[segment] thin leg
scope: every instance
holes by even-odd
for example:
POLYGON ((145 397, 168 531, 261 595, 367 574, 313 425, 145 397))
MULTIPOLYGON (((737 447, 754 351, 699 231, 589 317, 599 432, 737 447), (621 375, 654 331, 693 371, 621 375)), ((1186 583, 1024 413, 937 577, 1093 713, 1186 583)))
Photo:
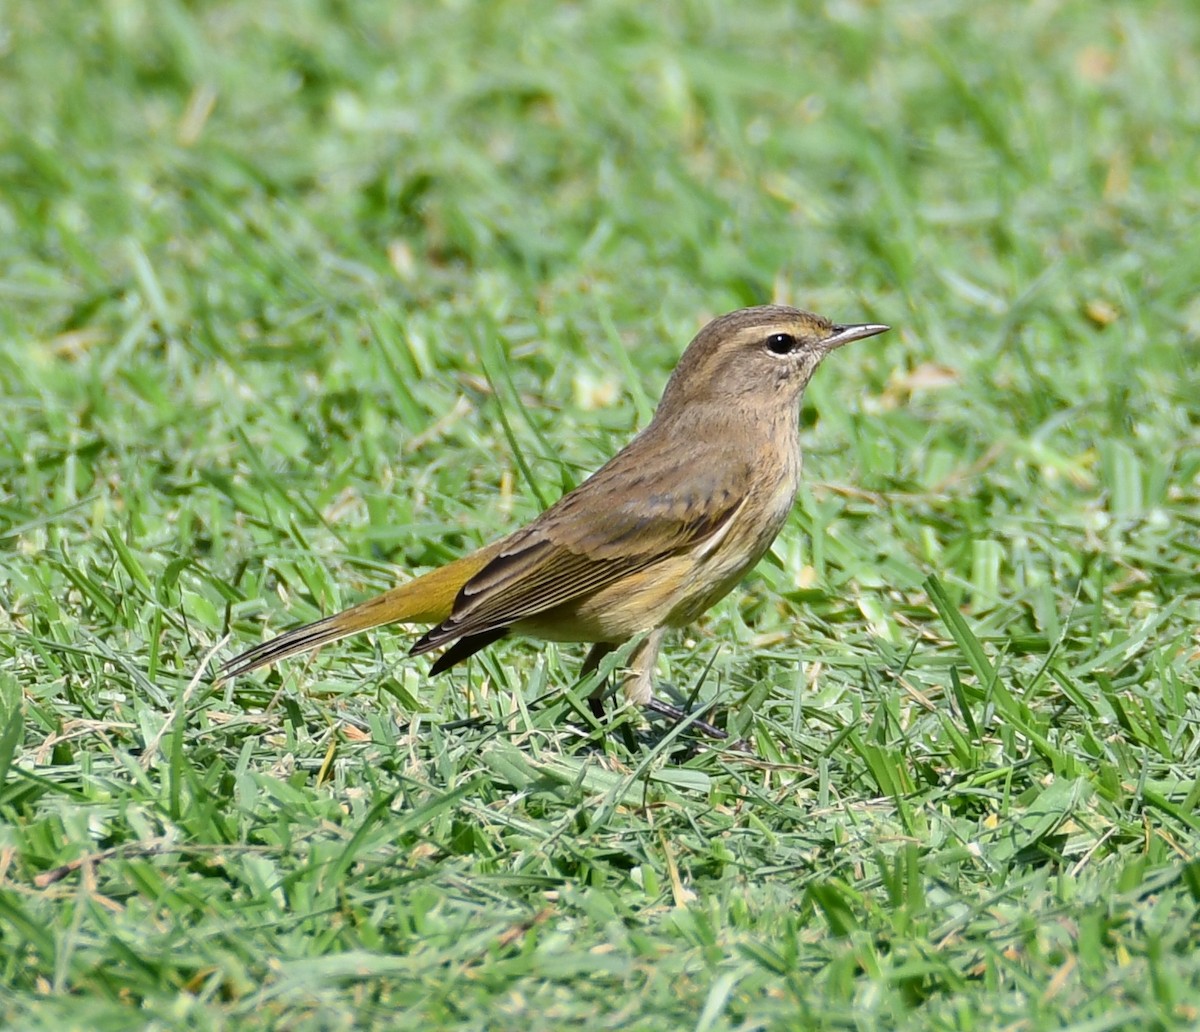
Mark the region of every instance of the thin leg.
MULTIPOLYGON (((588 653, 582 666, 580 676, 585 677, 597 670, 602 659, 613 651, 617 646, 610 643, 601 642, 594 644, 588 653)), ((606 681, 602 680, 591 694, 588 701, 592 713, 599 719, 604 718, 603 700, 608 688, 606 681)))
MULTIPOLYGON (((690 714, 679 708, 655 699, 653 693, 654 671, 666 628, 658 628, 648 634, 630 655, 622 681, 622 687, 628 700, 650 712, 672 719, 677 723, 690 718, 690 714)), ((615 644, 596 643, 591 648, 581 669, 581 676, 586 676, 596 670, 603 658, 619 647, 615 644)), ((589 698, 589 707, 597 718, 604 718, 603 701, 609 685, 601 681, 589 698)), ((699 731, 718 739, 728 738, 727 733, 702 719, 693 719, 692 723, 699 731)))
POLYGON ((643 707, 649 704, 653 696, 654 670, 666 628, 657 628, 649 633, 630 655, 627 670, 621 682, 626 698, 631 702, 643 707))
MULTIPOLYGON (((666 628, 658 628, 650 633, 630 656, 629 667, 623 685, 627 698, 648 711, 669 717, 679 722, 689 718, 690 714, 679 708, 657 700, 653 694, 654 670, 666 628)), ((696 719, 691 722, 699 730, 715 738, 722 739, 729 737, 725 732, 704 720, 696 719)))

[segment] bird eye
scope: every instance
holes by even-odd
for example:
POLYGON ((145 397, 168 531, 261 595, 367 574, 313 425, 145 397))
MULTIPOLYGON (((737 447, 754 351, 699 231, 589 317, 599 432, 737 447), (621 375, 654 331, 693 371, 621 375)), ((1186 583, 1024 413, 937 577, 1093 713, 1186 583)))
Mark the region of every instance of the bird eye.
POLYGON ((771 335, 767 338, 766 345, 767 350, 776 355, 784 355, 789 354, 796 350, 798 343, 795 337, 790 334, 784 333, 776 333, 771 335))

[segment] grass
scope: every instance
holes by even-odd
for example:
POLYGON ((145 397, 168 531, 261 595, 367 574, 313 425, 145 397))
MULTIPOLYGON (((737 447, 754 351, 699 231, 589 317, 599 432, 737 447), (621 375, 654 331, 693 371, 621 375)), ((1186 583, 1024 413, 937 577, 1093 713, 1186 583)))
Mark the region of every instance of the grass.
POLYGON ((0 1021, 12 1028, 680 1027, 1182 1028, 1200 1021, 1200 867, 1199 299, 1200 16, 1184 3, 738 5, 263 3, 10 4, 0 42, 0 392, 0 970, 0 1021), (457 555, 532 516, 642 426, 679 351, 706 316, 772 298, 896 329, 838 354, 817 376, 804 405, 807 486, 770 560, 664 657, 663 680, 718 702, 749 753, 671 733, 591 734, 579 715, 578 647, 501 643, 450 675, 427 681, 399 632, 351 642, 220 688, 196 671, 220 642, 222 655, 457 555))

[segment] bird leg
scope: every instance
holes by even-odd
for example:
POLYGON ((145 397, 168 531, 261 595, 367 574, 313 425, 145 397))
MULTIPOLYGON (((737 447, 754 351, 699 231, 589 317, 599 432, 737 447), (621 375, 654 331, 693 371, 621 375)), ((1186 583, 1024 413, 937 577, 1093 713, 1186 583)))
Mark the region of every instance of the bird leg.
POLYGON ((651 631, 635 648, 628 659, 621 685, 627 700, 639 706, 645 707, 652 701, 654 670, 666 630, 664 626, 651 631))
MULTIPOLYGON (((652 631, 638 644, 630 655, 621 685, 627 699, 649 712, 668 717, 678 723, 692 718, 684 709, 656 700, 653 694, 653 674, 666 628, 661 627, 652 631)), ((601 642, 593 645, 583 663, 580 676, 585 677, 596 670, 603 658, 616 649, 617 645, 601 642)), ((605 682, 600 682, 589 698, 589 707, 598 719, 604 717, 603 700, 610 686, 605 682)), ((696 728, 709 736, 720 739, 728 737, 724 731, 701 719, 691 719, 696 728)))
MULTIPOLYGON (((580 675, 582 679, 597 670, 603 658, 613 651, 617 646, 611 643, 599 642, 594 644, 588 653, 582 666, 580 675)), ((600 681, 588 699, 589 708, 597 719, 604 719, 603 699, 608 689, 607 679, 600 681)))

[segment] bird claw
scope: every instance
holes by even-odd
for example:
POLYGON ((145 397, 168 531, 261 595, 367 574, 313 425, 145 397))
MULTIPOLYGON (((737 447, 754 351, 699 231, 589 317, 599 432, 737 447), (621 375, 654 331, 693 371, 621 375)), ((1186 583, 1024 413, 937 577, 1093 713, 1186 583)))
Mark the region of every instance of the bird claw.
POLYGON ((644 708, 649 712, 666 717, 680 723, 686 721, 692 726, 713 738, 723 740, 728 738, 728 733, 688 711, 656 699, 652 699, 646 703, 644 708))

